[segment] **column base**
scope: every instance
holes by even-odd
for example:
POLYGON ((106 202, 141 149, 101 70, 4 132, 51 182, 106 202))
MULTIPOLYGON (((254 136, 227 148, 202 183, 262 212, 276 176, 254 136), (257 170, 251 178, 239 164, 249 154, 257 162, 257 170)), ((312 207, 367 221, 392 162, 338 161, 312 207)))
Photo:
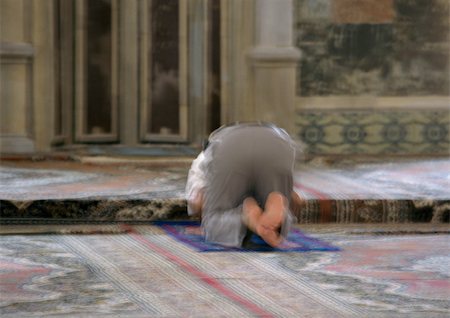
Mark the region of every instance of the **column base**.
POLYGON ((18 154, 31 153, 35 152, 35 146, 34 142, 29 138, 25 136, 0 136, 0 153, 18 154))

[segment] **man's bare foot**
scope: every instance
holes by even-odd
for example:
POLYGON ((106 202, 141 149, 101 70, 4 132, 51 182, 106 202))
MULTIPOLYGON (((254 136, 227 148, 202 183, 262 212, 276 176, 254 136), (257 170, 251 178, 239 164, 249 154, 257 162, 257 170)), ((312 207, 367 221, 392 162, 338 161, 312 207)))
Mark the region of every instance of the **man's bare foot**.
POLYGON ((268 195, 263 213, 260 221, 262 225, 268 228, 275 229, 279 229, 284 219, 287 207, 288 202, 284 195, 277 192, 273 192, 268 195))
POLYGON ((285 217, 288 202, 284 195, 280 193, 276 192, 271 192, 266 201, 265 208, 264 212, 259 219, 257 230, 257 234, 261 236, 264 241, 273 247, 277 247, 283 242, 284 238, 280 234, 280 230, 285 217))
POLYGON ((280 234, 280 229, 284 220, 288 201, 281 193, 275 192, 271 192, 267 198, 264 212, 260 207, 254 198, 250 197, 245 199, 243 203, 243 221, 250 230, 258 235, 268 244, 273 247, 277 247, 282 243, 284 239, 280 234))
POLYGON ((278 230, 274 230, 270 228, 264 227, 263 225, 259 224, 256 230, 256 233, 269 245, 273 247, 277 247, 282 243, 284 239, 280 234, 278 230))
POLYGON ((262 210, 259 206, 255 199, 251 197, 249 197, 244 200, 243 205, 243 221, 244 223, 252 232, 257 233, 257 228, 263 211, 262 210))

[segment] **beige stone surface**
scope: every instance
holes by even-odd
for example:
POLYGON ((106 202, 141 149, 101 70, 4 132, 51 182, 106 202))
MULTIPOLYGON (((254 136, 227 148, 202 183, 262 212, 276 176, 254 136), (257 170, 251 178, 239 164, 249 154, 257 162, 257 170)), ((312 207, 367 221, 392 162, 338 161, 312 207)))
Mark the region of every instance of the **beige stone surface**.
POLYGON ((28 25, 25 23, 27 19, 27 12, 29 1, 23 0, 2 0, 0 3, 0 40, 7 42, 25 42, 29 40, 27 31, 28 25))
POLYGON ((47 70, 54 70, 55 58, 54 25, 54 8, 52 2, 44 0, 33 0, 32 5, 33 14, 32 27, 33 43, 36 51, 33 63, 33 67, 32 88, 35 93, 33 95, 33 109, 34 119, 32 124, 37 148, 42 151, 47 151, 51 149, 51 143, 54 136, 55 104, 55 90, 56 86, 55 79, 55 73, 47 70))
POLYGON ((21 135, 23 136, 27 134, 27 112, 29 104, 29 94, 27 90, 28 86, 29 66, 25 63, 5 63, 2 61, 0 68, 0 134, 21 135))

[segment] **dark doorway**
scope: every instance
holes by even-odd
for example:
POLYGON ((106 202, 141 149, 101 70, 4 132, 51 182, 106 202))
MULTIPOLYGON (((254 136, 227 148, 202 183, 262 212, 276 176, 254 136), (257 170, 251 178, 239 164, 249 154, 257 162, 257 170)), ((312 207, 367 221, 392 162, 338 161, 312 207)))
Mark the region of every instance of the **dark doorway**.
POLYGON ((220 0, 211 0, 210 23, 210 54, 210 85, 209 108, 209 118, 208 127, 210 131, 212 131, 221 126, 221 58, 221 49, 220 42, 221 23, 220 0))

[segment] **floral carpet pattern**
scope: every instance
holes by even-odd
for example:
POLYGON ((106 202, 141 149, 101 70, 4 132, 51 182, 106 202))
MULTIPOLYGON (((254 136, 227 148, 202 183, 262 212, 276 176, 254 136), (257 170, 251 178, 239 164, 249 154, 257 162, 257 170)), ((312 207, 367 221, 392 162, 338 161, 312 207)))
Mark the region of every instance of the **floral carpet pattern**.
MULTIPOLYGON (((118 221, 135 220, 163 220, 186 217, 186 202, 184 196, 184 190, 188 167, 171 167, 162 169, 157 167, 103 166, 93 166, 75 162, 47 162, 2 162, 0 172, 0 222, 8 224, 23 222, 32 219, 38 219, 43 222, 50 220, 118 221)), ((450 218, 450 159, 424 160, 420 160, 383 163, 332 165, 299 165, 295 175, 295 190, 307 200, 306 207, 296 216, 299 223, 371 223, 380 222, 387 223, 420 222, 447 223, 450 218)))
POLYGON ((257 317, 446 317, 450 316, 449 235, 401 235, 397 236, 369 235, 344 235, 335 233, 307 234, 340 247, 341 251, 333 252, 281 253, 275 252, 251 253, 229 252, 200 253, 168 235, 160 227, 144 225, 123 225, 124 232, 119 234, 3 235, 0 242, 0 316, 5 317, 257 317))

